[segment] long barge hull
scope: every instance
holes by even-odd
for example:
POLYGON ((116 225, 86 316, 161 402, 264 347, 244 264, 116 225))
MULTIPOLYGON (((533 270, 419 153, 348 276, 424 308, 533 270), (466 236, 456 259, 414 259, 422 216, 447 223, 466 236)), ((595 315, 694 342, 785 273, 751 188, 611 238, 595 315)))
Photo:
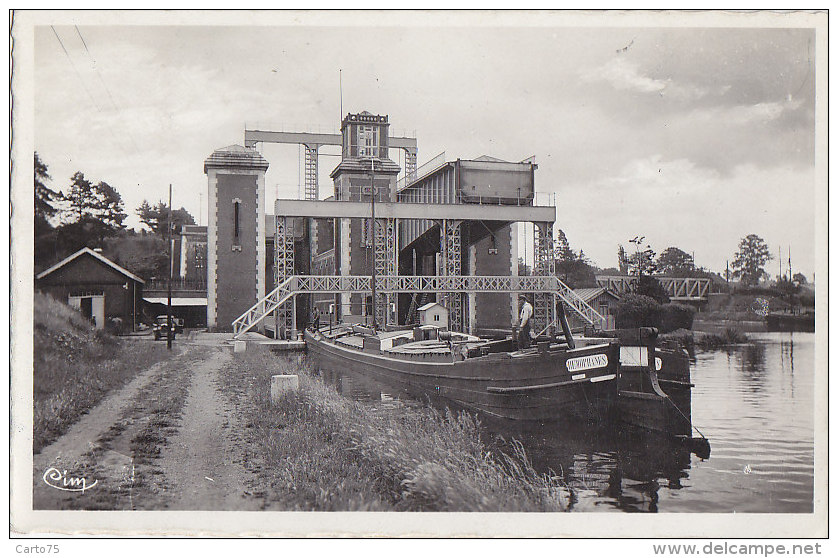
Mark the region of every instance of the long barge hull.
POLYGON ((427 395, 451 402, 457 406, 500 418, 527 421, 554 421, 569 417, 587 417, 601 419, 611 412, 618 399, 619 347, 617 343, 607 343, 570 350, 552 350, 547 347, 518 353, 498 353, 447 362, 427 362, 397 358, 380 351, 372 351, 340 345, 307 331, 306 340, 309 354, 322 368, 338 371, 349 369, 355 372, 374 377, 386 384, 403 389, 412 395, 422 398, 427 395))

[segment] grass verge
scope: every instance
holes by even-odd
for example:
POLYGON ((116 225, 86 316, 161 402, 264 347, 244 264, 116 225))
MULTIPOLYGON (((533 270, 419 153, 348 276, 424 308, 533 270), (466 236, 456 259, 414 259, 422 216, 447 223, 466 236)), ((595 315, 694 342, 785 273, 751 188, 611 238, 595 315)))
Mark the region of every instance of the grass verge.
POLYGON ((144 369, 167 357, 165 346, 146 342, 120 339, 94 329, 77 311, 47 295, 36 293, 34 301, 33 407, 33 449, 35 454, 56 439, 109 392, 123 386, 144 369))
POLYGON ((537 473, 529 463, 520 444, 512 444, 512 455, 490 450, 482 443, 477 422, 468 414, 439 413, 429 408, 399 410, 396 414, 381 412, 338 394, 297 357, 275 355, 266 350, 248 347, 248 352, 237 355, 231 370, 223 376, 227 393, 236 400, 247 434, 249 452, 245 465, 257 475, 264 500, 290 510, 493 511, 561 511, 566 509, 569 494, 558 478, 537 473), (272 404, 269 393, 272 374, 299 374, 300 390, 272 404))

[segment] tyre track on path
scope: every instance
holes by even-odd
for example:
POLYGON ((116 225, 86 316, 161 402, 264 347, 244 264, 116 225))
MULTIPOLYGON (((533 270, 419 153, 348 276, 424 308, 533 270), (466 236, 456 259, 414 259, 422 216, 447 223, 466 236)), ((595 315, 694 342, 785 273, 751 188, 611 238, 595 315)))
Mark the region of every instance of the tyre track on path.
POLYGON ((241 431, 235 406, 221 391, 218 374, 228 372, 232 358, 229 350, 212 349, 207 358, 195 366, 180 426, 163 449, 157 464, 169 489, 166 496, 166 508, 172 510, 262 510, 262 501, 250 494, 253 477, 242 465, 241 431))
MULTIPOLYGON (((44 480, 45 473, 51 468, 71 474, 89 468, 85 455, 101 447, 98 440, 104 436, 112 426, 120 422, 121 418, 131 407, 135 398, 140 394, 142 390, 159 378, 174 361, 169 360, 157 363, 141 373, 124 387, 108 395, 97 405, 70 427, 68 431, 33 457, 33 509, 59 509, 63 507, 62 502, 73 496, 47 485, 44 480)), ((180 347, 175 359, 180 359, 187 353, 186 347, 180 347)))

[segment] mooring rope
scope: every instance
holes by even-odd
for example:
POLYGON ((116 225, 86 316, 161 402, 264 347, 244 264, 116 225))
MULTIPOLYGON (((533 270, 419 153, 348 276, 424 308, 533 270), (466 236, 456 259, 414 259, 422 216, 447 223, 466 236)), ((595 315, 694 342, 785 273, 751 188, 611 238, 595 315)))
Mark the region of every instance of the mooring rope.
POLYGON ((666 398, 681 415, 699 434, 705 441, 708 441, 701 431, 692 423, 691 419, 686 416, 674 402, 671 397, 667 394, 666 398))

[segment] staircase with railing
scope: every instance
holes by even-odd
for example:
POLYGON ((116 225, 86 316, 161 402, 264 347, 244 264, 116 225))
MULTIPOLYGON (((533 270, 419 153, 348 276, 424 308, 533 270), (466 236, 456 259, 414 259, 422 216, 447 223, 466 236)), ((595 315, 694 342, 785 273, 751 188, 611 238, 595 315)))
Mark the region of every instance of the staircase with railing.
POLYGON ((233 326, 234 338, 237 338, 257 325, 265 318, 277 310, 280 306, 293 297, 295 290, 293 287, 297 285, 297 276, 291 276, 286 279, 267 295, 255 304, 233 322, 233 326))

